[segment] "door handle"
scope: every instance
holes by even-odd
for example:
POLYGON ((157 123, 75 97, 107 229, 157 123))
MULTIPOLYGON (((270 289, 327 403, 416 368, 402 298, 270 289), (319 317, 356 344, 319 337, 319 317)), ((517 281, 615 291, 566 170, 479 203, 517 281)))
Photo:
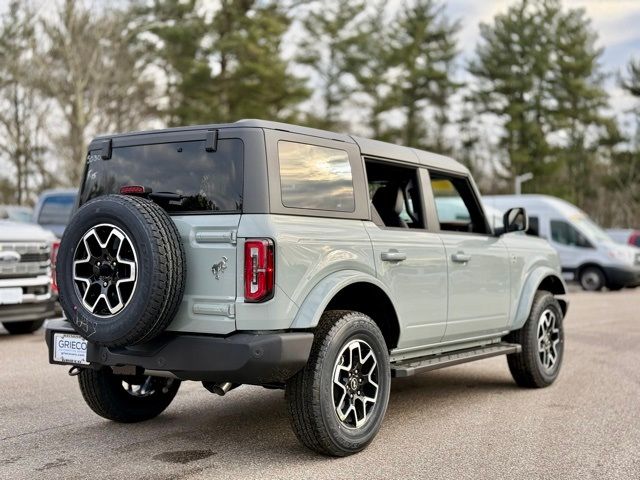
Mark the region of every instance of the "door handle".
POLYGON ((462 264, 468 263, 471 259, 471 255, 466 254, 463 252, 457 252, 459 253, 452 254, 451 258, 453 262, 458 263, 464 263, 462 264))
POLYGON ((405 261, 407 257, 406 253, 394 249, 390 249, 389 251, 381 253, 381 257, 382 261, 395 262, 405 261))

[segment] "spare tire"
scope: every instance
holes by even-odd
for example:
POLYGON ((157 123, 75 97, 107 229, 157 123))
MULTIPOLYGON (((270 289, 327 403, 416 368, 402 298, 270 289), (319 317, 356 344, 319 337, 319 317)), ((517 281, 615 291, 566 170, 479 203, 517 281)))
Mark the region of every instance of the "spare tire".
POLYGON ((57 279, 59 290, 59 301, 66 316, 80 335, 92 342, 106 346, 124 346, 148 341, 163 331, 173 319, 182 300, 186 275, 186 263, 184 251, 177 228, 169 216, 160 206, 144 198, 119 195, 105 195, 89 201, 78 210, 65 230, 58 252, 57 263, 57 279))

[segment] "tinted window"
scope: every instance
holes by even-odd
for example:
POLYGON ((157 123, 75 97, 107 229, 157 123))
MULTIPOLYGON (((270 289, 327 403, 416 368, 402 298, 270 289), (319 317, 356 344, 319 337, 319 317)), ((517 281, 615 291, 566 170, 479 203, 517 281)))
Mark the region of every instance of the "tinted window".
POLYGON ((538 217, 533 216, 529 216, 529 227, 526 233, 529 235, 535 236, 539 236, 539 222, 538 217))
POLYGON ((347 152, 343 150, 285 141, 279 141, 278 146, 278 152, 280 168, 282 202, 284 206, 298 208, 346 212, 353 212, 355 208, 355 202, 351 168, 347 152))
POLYGON ((479 205, 468 180, 464 178, 444 175, 439 173, 431 173, 431 184, 441 231, 450 231, 480 233, 488 233, 486 219, 479 205))
POLYGON ((239 139, 220 139, 215 152, 206 152, 204 141, 178 142, 113 148, 111 160, 102 160, 98 151, 89 153, 87 172, 81 196, 81 203, 101 195, 119 192, 120 188, 127 185, 141 185, 151 189, 154 201, 170 212, 239 212, 242 207, 243 164, 243 142, 239 139), (170 193, 177 194, 170 197, 153 196, 160 193, 170 193))
POLYGON ((57 225, 66 225, 70 218, 75 201, 75 195, 52 195, 45 198, 40 211, 38 219, 38 223, 42 224, 57 225))
POLYGON ((550 222, 551 228, 551 236, 553 241, 563 245, 592 248, 590 242, 577 230, 573 226, 567 222, 558 220, 553 220, 550 222))

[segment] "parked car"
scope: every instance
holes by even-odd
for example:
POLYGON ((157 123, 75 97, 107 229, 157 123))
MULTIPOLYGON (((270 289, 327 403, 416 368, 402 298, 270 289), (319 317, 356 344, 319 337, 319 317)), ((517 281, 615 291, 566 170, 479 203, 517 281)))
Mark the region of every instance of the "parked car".
POLYGON ((41 327, 45 319, 61 315, 57 302, 57 292, 55 284, 52 280, 52 257, 56 254, 58 242, 53 234, 36 225, 0 220, 0 321, 10 334, 30 333, 41 327))
POLYGON ((44 228, 53 232, 59 238, 61 238, 68 223, 77 199, 77 189, 56 189, 54 190, 47 190, 41 193, 34 211, 33 220, 44 228))
POLYGON ((513 205, 525 208, 529 217, 529 234, 546 238, 559 254, 562 269, 567 279, 578 281, 583 289, 589 291, 601 290, 605 286, 611 290, 618 290, 625 287, 634 287, 640 285, 640 249, 615 243, 611 237, 582 211, 566 201, 553 197, 542 195, 530 195, 508 196, 484 196, 485 203, 503 211, 513 205))
POLYGON ((640 248, 640 230, 632 229, 607 229, 606 233, 615 241, 622 244, 629 245, 640 248))
MULTIPOLYGON (((462 199, 458 196, 440 196, 435 197, 437 214, 440 222, 461 221, 470 222, 469 213, 462 199)), ((503 212, 487 205, 483 205, 484 212, 492 231, 499 231, 503 226, 503 212)))
POLYGON ((0 220, 10 220, 15 222, 28 223, 32 222, 33 213, 33 209, 29 207, 18 205, 0 205, 0 220))
POLYGON ((136 422, 157 416, 170 404, 183 380, 199 381, 210 391, 222 395, 243 383, 284 389, 294 431, 304 445, 322 454, 344 456, 363 450, 378 432, 389 401, 390 379, 506 353, 510 371, 518 386, 545 387, 556 381, 564 357, 563 322, 567 306, 558 256, 545 240, 516 233, 528 228, 523 209, 508 210, 500 234, 493 234, 469 170, 451 158, 358 137, 272 122, 249 120, 229 124, 182 128, 95 138, 90 145, 79 200, 80 207, 69 223, 60 247, 57 276, 67 321, 48 322, 46 336, 51 362, 71 366, 87 404, 100 416, 119 422, 136 422), (460 198, 468 214, 462 218, 438 218, 436 204, 444 196, 460 198))

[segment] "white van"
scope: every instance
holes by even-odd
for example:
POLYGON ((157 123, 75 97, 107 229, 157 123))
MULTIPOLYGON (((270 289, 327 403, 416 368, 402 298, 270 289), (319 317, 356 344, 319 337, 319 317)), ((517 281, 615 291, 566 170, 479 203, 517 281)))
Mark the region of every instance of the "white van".
POLYGON ((513 207, 525 207, 529 218, 529 234, 546 238, 558 252, 565 279, 578 281, 584 290, 595 291, 606 287, 613 291, 626 287, 635 287, 640 285, 640 249, 616 243, 611 237, 582 211, 566 201, 546 195, 501 195, 483 197, 484 204, 503 211, 513 207))

